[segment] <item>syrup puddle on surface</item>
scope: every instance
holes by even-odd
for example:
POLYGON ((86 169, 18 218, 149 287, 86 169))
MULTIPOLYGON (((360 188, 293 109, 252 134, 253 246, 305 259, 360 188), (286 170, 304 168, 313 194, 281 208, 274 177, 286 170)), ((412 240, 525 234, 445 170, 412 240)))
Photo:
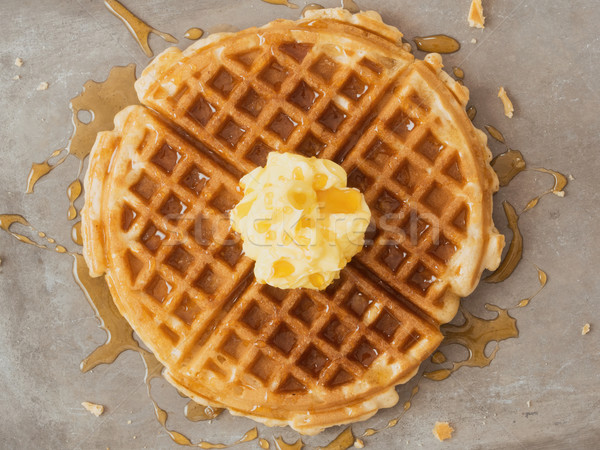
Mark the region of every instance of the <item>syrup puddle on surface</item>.
POLYGON ((279 450, 300 450, 304 447, 304 443, 300 437, 298 440, 291 444, 286 443, 283 439, 282 437, 276 437, 274 441, 275 443, 275 447, 279 450))
POLYGON ((191 40, 197 40, 201 38, 204 34, 204 30, 197 28, 194 27, 187 30, 184 35, 185 38, 191 40))
POLYGON ((159 36, 166 41, 170 43, 178 43, 177 39, 171 35, 158 30, 152 27, 140 19, 132 13, 122 4, 116 0, 104 0, 104 4, 109 11, 123 22, 133 37, 143 50, 147 57, 152 57, 154 54, 149 45, 148 39, 150 34, 153 33, 159 36))
POLYGON ((492 274, 485 278, 485 281, 489 283, 497 283, 503 281, 509 277, 516 268, 522 257, 523 245, 523 238, 518 226, 519 216, 512 205, 506 201, 503 201, 503 206, 508 222, 508 226, 513 234, 507 253, 499 266, 492 274))
POLYGON ((460 49, 460 43, 455 39, 449 36, 439 34, 441 35, 434 35, 422 37, 415 37, 413 40, 417 46, 418 50, 430 53, 433 52, 443 54, 454 53, 460 49))
POLYGON ((307 4, 302 10, 301 13, 301 17, 304 18, 307 11, 310 11, 324 9, 324 6, 314 3, 309 3, 311 4, 307 4))
POLYGON ((268 3, 274 5, 281 5, 289 7, 287 8, 297 9, 299 5, 290 2, 287 0, 262 0, 263 2, 268 3))
MULTIPOLYGON (((83 162, 90 152, 98 132, 112 129, 114 116, 126 106, 139 103, 134 87, 135 77, 135 63, 127 66, 116 66, 112 68, 106 81, 102 82, 88 81, 84 84, 82 93, 72 99, 70 105, 74 129, 68 144, 65 148, 54 151, 47 160, 42 163, 34 163, 29 174, 26 192, 33 193, 35 185, 39 180, 61 164, 69 154, 80 160, 80 170, 83 162), (86 123, 81 121, 79 116, 80 112, 91 113, 92 119, 86 123), (52 163, 48 161, 62 155, 58 162, 52 163)), ((69 202, 77 200, 69 195, 69 202)))

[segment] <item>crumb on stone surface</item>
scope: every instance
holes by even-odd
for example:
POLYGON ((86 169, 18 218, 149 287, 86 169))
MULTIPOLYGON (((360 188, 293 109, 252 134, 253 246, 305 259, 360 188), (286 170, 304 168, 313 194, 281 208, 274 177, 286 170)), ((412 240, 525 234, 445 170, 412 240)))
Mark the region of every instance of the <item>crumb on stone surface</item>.
POLYGON ((24 62, 22 58, 18 57, 17 57, 14 64, 18 67, 19 67, 23 66, 24 62))
POLYGON ((570 175, 569 173, 568 178, 570 181, 574 181, 575 179, 573 175, 571 173, 570 175))
POLYGON ((103 414, 104 410, 104 406, 99 404, 92 403, 87 401, 85 401, 81 403, 83 407, 93 415, 97 417, 98 417, 103 414))
POLYGON ((501 100, 503 104, 504 109, 504 113, 506 117, 511 118, 513 117, 514 108, 512 103, 508 96, 508 95, 504 87, 500 87, 498 94, 498 96, 501 100))
POLYGON ((133 421, 129 420, 128 419, 127 424, 131 424, 132 422, 133 421))
POLYGON ((485 18, 483 14, 482 0, 472 0, 469 12, 468 18, 469 26, 477 28, 482 29, 484 28, 485 18))
POLYGON ((40 83, 36 89, 38 91, 47 90, 49 86, 49 83, 47 82, 40 82, 40 83))
POLYGON ((591 327, 589 323, 586 323, 583 327, 581 333, 583 335, 585 335, 589 333, 591 329, 591 327))
POLYGON ((22 77, 19 75, 15 75, 14 77, 13 75, 13 80, 18 80, 22 77))
POLYGON ((434 427, 432 431, 434 435, 439 441, 443 441, 451 438, 454 431, 454 428, 447 422, 436 422, 434 427))
POLYGON ((527 407, 530 408, 531 406, 531 400, 528 400, 527 403, 527 407))
POLYGON ((362 440, 357 438, 354 443, 353 446, 356 448, 364 448, 365 445, 363 441, 362 440))
POLYGON ((474 38, 472 38, 470 42, 473 44, 476 44, 477 42, 478 41, 474 38))

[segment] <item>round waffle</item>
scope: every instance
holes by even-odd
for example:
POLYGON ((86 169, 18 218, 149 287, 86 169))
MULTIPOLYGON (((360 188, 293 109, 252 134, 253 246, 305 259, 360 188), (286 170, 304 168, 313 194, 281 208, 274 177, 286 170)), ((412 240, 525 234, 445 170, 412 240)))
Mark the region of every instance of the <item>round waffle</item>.
POLYGON ((86 179, 86 203, 82 213, 85 256, 93 275, 105 274, 118 309, 165 367, 165 376, 180 390, 200 403, 220 407, 270 425, 289 425, 302 433, 313 434, 328 426, 362 420, 397 402, 396 385, 408 381, 443 339, 438 326, 454 318, 460 298, 473 291, 484 268, 496 268, 504 241, 492 224, 492 195, 498 187, 484 133, 474 128, 464 111, 469 92, 444 73, 437 53, 417 61, 401 42, 402 34, 372 12, 352 14, 340 9, 309 11, 302 21, 277 20, 261 28, 212 35, 185 50, 169 49, 153 61, 135 85, 143 106, 130 106, 115 117, 115 131, 100 133, 93 150, 86 179), (242 254, 240 238, 231 229, 227 214, 240 199, 239 178, 265 161, 270 150, 332 159, 348 172, 348 185, 362 190, 374 218, 363 248, 326 290, 281 290, 255 282, 252 261, 242 254))

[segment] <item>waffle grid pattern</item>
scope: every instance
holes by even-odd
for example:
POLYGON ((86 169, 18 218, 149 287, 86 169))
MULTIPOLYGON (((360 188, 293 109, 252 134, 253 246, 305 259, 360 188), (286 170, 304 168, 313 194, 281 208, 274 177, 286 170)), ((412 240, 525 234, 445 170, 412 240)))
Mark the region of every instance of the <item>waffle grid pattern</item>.
MULTIPOLYGON (((453 147, 441 143, 454 140, 438 134, 453 127, 442 115, 445 87, 430 67, 396 45, 397 35, 372 34, 365 28, 334 24, 328 32, 333 33, 338 25, 353 43, 349 48, 327 44, 326 35, 306 25, 290 23, 273 31, 238 33, 232 46, 209 45, 186 56, 144 89, 141 102, 159 113, 137 106, 120 131, 119 156, 113 177, 123 176, 124 186, 109 195, 121 206, 112 212, 111 233, 122 241, 107 250, 116 265, 130 270, 109 275, 136 299, 124 299, 128 320, 149 325, 137 331, 163 361, 176 384, 252 416, 264 414, 249 408, 259 401, 291 411, 306 411, 320 402, 331 408, 333 390, 342 410, 389 389, 412 373, 442 339, 438 326, 447 311, 447 264, 466 238, 472 213, 467 206, 466 180, 477 180, 479 170, 453 147), (242 255, 240 239, 231 230, 227 214, 242 196, 237 185, 241 175, 264 163, 269 151, 292 152, 331 159, 342 165, 348 174, 348 185, 362 190, 375 219, 365 247, 341 273, 341 278, 324 291, 302 290, 283 291, 254 281, 252 261, 242 255), (144 139, 127 147, 128 131, 142 123, 146 126, 144 139)), ((336 410, 335 423, 344 422, 347 413, 336 410)), ((368 405, 358 415, 375 411, 368 405)))

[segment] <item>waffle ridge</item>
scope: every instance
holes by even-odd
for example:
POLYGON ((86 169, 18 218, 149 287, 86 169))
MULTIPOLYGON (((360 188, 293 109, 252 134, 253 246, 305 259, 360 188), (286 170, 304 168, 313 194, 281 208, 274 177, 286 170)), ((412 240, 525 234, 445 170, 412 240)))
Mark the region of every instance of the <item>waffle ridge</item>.
POLYGON ((400 45, 401 34, 372 12, 353 15, 339 9, 310 12, 306 20, 274 22, 262 28, 212 36, 182 52, 170 48, 146 69, 135 86, 143 106, 128 107, 115 117, 115 130, 98 135, 86 180, 86 204, 82 213, 85 254, 93 275, 105 274, 118 308, 166 368, 165 375, 179 390, 202 403, 229 408, 232 413, 248 416, 270 425, 287 425, 312 435, 325 427, 368 418, 379 409, 397 403, 396 385, 407 381, 442 340, 439 325, 453 319, 460 297, 472 292, 483 269, 497 265, 503 241, 491 222, 491 194, 497 189, 484 136, 473 128, 463 111, 468 93, 447 79, 436 56, 418 62, 400 45), (242 254, 240 238, 231 229, 226 213, 241 199, 239 176, 263 164, 269 151, 290 151, 334 160, 347 170, 349 185, 363 191, 376 225, 368 234, 365 249, 342 271, 341 278, 324 291, 278 289, 255 282, 252 261, 242 254), (351 44, 329 44, 334 35, 343 35, 351 44))

